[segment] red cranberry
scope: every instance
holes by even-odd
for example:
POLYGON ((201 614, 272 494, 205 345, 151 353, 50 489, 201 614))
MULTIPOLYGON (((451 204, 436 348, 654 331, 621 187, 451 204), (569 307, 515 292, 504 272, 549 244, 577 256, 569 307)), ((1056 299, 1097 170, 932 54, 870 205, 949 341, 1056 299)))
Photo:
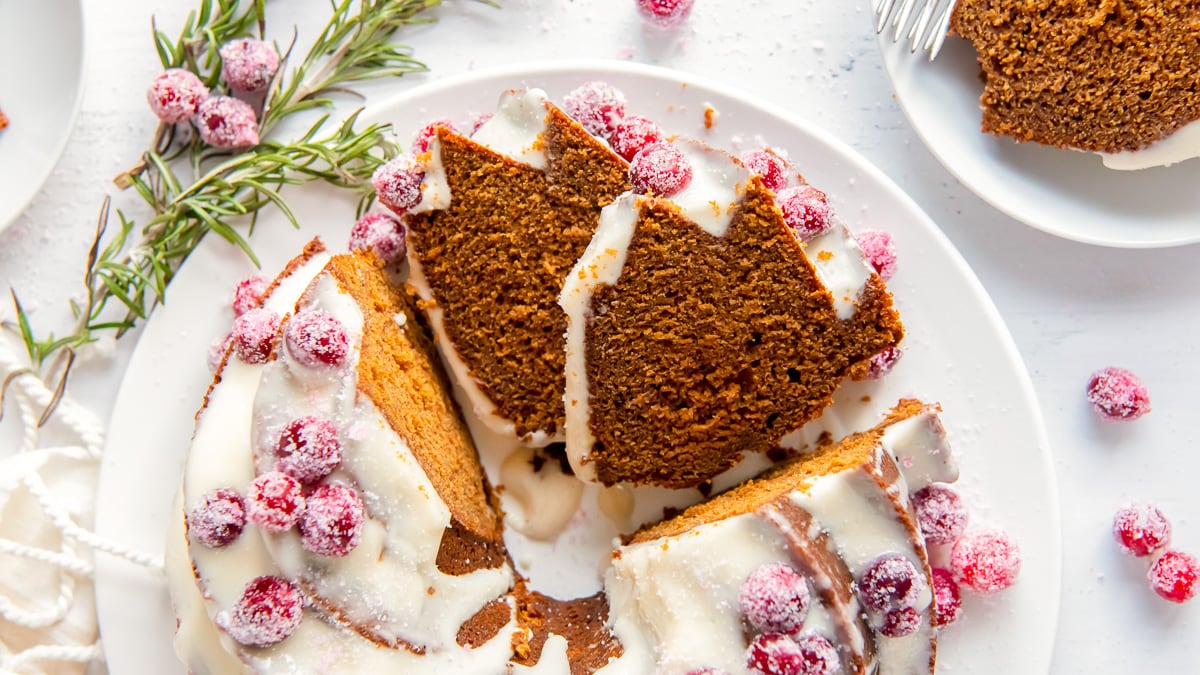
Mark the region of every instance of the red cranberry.
POLYGON ((931 484, 915 493, 912 498, 920 528, 927 542, 937 544, 950 544, 960 536, 965 529, 968 518, 968 512, 959 494, 951 488, 942 484, 931 484))
POLYGON ((750 171, 760 176, 763 185, 774 192, 779 192, 787 187, 789 165, 784 159, 769 149, 763 148, 745 152, 739 157, 750 171))
POLYGON ((1087 386, 1087 399, 1101 415, 1110 420, 1121 421, 1134 420, 1150 411, 1150 401, 1148 392, 1136 375, 1127 370, 1114 367, 1108 367, 1095 372, 1091 377, 1087 386))
POLYGON ((801 675, 804 658, 799 646, 791 637, 781 634, 763 633, 754 638, 747 651, 747 666, 752 672, 764 675, 801 675))
POLYGON ((693 174, 692 168, 683 152, 670 143, 659 143, 645 147, 634 156, 629 167, 629 176, 633 191, 640 194, 650 193, 664 197, 670 197, 684 189, 691 182, 693 174))
POLYGON ((948 569, 934 567, 932 571, 932 584, 936 615, 939 626, 946 626, 955 622, 959 617, 962 609, 961 594, 959 587, 952 574, 948 569))
POLYGON ((1183 603, 1194 597, 1197 591, 1196 585, 1200 572, 1200 564, 1194 556, 1176 550, 1168 550, 1153 563, 1148 572, 1148 578, 1153 589, 1161 597, 1174 603, 1183 603))
POLYGON ((693 6, 694 0, 637 0, 638 7, 642 16, 653 25, 664 28, 673 28, 682 24, 689 16, 693 6))
POLYGON ((801 655, 801 664, 798 674, 803 675, 832 675, 841 672, 841 664, 837 649, 828 639, 820 635, 808 634, 796 639, 801 655))
POLYGON ((1113 530, 1114 537, 1124 551, 1138 557, 1146 556, 1160 549, 1169 543, 1171 531, 1170 523, 1162 512, 1149 504, 1135 503, 1118 511, 1114 517, 1113 530))
POLYGON ((268 532, 277 533, 286 531, 297 523, 305 509, 306 503, 300 483, 289 475, 276 471, 262 474, 251 483, 246 499, 247 513, 249 520, 268 532))
POLYGON ((624 117, 626 100, 622 92, 605 82, 593 81, 580 86, 565 96, 563 110, 577 121, 591 134, 607 139, 613 132, 618 122, 624 117))
POLYGON ((209 346, 206 360, 209 372, 215 374, 220 367, 231 340, 231 333, 228 333, 215 339, 209 346))
POLYGON ((349 246, 351 250, 368 249, 375 251, 386 264, 393 265, 402 260, 406 253, 406 231, 398 220, 390 215, 376 212, 365 215, 356 222, 350 233, 349 246))
POLYGON ((241 533, 246 521, 245 507, 241 495, 229 488, 220 488, 207 492, 202 498, 202 502, 190 511, 187 517, 188 531, 203 545, 212 548, 221 548, 236 540, 241 533))
POLYGON ((445 119, 439 119, 427 124, 417 131, 412 142, 412 154, 419 155, 428 151, 430 143, 437 135, 438 129, 442 128, 454 133, 458 133, 458 130, 452 121, 445 119))
POLYGON ((303 597, 299 589, 287 580, 272 576, 260 576, 248 583, 239 599, 231 609, 224 626, 232 638, 246 646, 263 647, 275 644, 287 638, 298 627, 303 615, 303 597))
POLYGON ((629 115, 619 122, 615 127, 609 141, 614 151, 628 162, 644 147, 664 141, 663 133, 657 124, 647 118, 636 115, 629 115))
POLYGON ((1009 587, 1016 581, 1021 565, 1021 558, 1018 546, 1007 533, 999 530, 987 530, 979 532, 965 534, 956 541, 951 553, 951 568, 962 583, 978 593, 992 593, 1009 587))
POLYGON ((914 606, 920 593, 926 588, 926 581, 915 565, 905 557, 895 552, 879 556, 857 579, 858 595, 864 606, 873 611, 882 612, 903 607, 914 606))
POLYGON ((365 509, 361 499, 355 490, 339 481, 318 486, 307 499, 307 507, 299 524, 303 547, 307 550, 320 555, 339 557, 347 555, 358 545, 365 516, 365 509))
POLYGON ((291 476, 301 483, 311 485, 328 475, 341 462, 342 450, 334 424, 328 420, 310 416, 306 416, 291 421, 282 429, 276 444, 276 453, 279 459, 276 463, 276 469, 291 476))
POLYGON ((790 565, 779 563, 769 563, 760 566, 741 584, 739 595, 739 601, 742 613, 750 624, 759 631, 777 633, 794 633, 802 627, 807 616, 810 604, 810 592, 807 581, 790 565))
POLYGON ((425 176, 424 169, 412 154, 404 154, 396 157, 378 168, 372 177, 372 183, 380 203, 398 214, 403 214, 421 202, 421 186, 425 176))
POLYGON ((241 280, 235 288, 232 306, 235 316, 239 316, 250 310, 261 306, 265 292, 271 283, 270 279, 260 275, 254 275, 241 280))
POLYGON ((903 355, 903 351, 898 347, 894 346, 890 346, 885 348, 873 356, 869 360, 867 377, 871 379, 880 379, 890 373, 903 355))
POLYGON ((231 149, 256 145, 259 141, 257 119, 253 108, 247 103, 238 99, 226 96, 214 96, 201 103, 193 120, 202 140, 215 148, 231 149))
POLYGON ((147 99, 153 112, 161 121, 172 124, 186 120, 195 114, 200 104, 208 97, 209 91, 197 75, 185 69, 176 68, 167 70, 156 77, 147 92, 147 99))
POLYGON ((261 40, 247 38, 233 40, 223 45, 219 51, 222 61, 222 76, 231 89, 245 93, 254 93, 264 91, 269 86, 279 67, 279 56, 270 45, 261 40))
POLYGON ((260 364, 269 361, 273 351, 280 318, 274 311, 262 307, 249 310, 236 318, 233 324, 231 335, 234 351, 243 362, 250 364, 260 364))
POLYGON ((301 364, 310 367, 332 366, 339 367, 345 362, 349 347, 349 339, 344 326, 338 319, 324 310, 310 309, 299 312, 289 320, 284 330, 285 341, 290 354, 301 364))
POLYGON ((903 637, 917 632, 921 623, 921 616, 914 607, 902 607, 890 611, 885 615, 883 623, 879 629, 882 634, 889 637, 903 637))
POLYGON ((864 230, 856 234, 855 239, 865 256, 879 276, 885 281, 891 279, 896 270, 897 259, 895 250, 894 241, 890 233, 879 230, 864 230))
POLYGON ((776 200, 783 214, 784 221, 801 240, 808 241, 828 231, 832 226, 832 213, 825 194, 809 185, 804 185, 785 188, 777 193, 776 200))

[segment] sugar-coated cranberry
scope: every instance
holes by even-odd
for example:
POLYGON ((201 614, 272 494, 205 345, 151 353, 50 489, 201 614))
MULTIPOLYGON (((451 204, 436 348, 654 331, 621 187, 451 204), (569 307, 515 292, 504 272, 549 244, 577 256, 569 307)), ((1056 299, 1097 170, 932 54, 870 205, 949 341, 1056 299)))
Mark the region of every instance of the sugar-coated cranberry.
POLYGON ((1136 419, 1150 411, 1150 401, 1148 392, 1136 375, 1125 369, 1114 367, 1108 367, 1095 372, 1089 380, 1086 391, 1087 399, 1100 414, 1109 420, 1126 421, 1136 419))
POLYGON ((776 200, 783 214, 784 221, 801 240, 810 240, 828 231, 832 226, 832 213, 825 194, 810 185, 804 185, 785 188, 777 193, 776 200))
POLYGON ((233 324, 231 335, 235 354, 244 362, 250 364, 261 364, 270 360, 274 347, 280 319, 278 313, 262 307, 249 310, 236 318, 233 324))
POLYGON ((197 75, 185 69, 176 68, 167 70, 156 77, 147 92, 147 100, 153 112, 161 121, 172 124, 186 120, 195 114, 201 103, 208 97, 209 91, 197 75))
POLYGON ((299 523, 303 548, 317 554, 334 557, 344 557, 358 545, 365 516, 365 509, 361 498, 354 489, 340 482, 319 485, 307 498, 306 509, 299 523))
POLYGON ((412 143, 412 152, 415 156, 428 151, 430 143, 437 135, 438 129, 442 128, 454 133, 458 133, 458 129, 452 121, 447 119, 438 119, 427 124, 418 130, 414 136, 412 143))
POLYGON ((372 183, 380 202, 397 214, 403 214, 421 202, 421 186, 426 174, 422 166, 413 155, 403 153, 378 168, 372 176, 372 183))
POLYGON ((477 113, 472 115, 472 124, 471 133, 472 137, 477 132, 494 117, 494 113, 477 113))
POLYGON ((231 340, 231 333, 228 333, 215 339, 210 343, 207 354, 206 360, 209 372, 214 374, 219 369, 231 340))
POLYGON ((563 108, 566 113, 582 125, 589 133, 602 138, 609 138, 617 124, 625 115, 626 100, 623 93, 608 83, 600 81, 593 81, 580 86, 565 96, 563 108))
POLYGON ((227 149, 245 147, 255 145, 259 142, 258 127, 255 111, 248 103, 229 96, 213 96, 201 103, 193 120, 202 140, 213 147, 227 149))
POLYGON ((868 229, 858 232, 855 237, 857 243, 876 272, 885 281, 891 279, 896 270, 897 258, 893 238, 889 232, 868 229))
POLYGON ((275 471, 265 473, 256 478, 250 485, 246 499, 247 515, 249 520, 268 532, 278 533, 288 530, 298 522, 306 507, 306 502, 300 483, 289 475, 275 471))
POLYGON ((903 351, 899 347, 893 346, 886 347, 870 358, 868 366, 868 378, 873 379, 880 379, 887 375, 895 366, 903 355, 903 351))
POLYGON ((222 61, 222 76, 231 89, 245 93, 253 93, 265 90, 273 79, 279 67, 279 56, 271 46, 262 40, 247 38, 232 40, 223 45, 219 51, 222 61))
POLYGON ((857 579, 858 596, 863 605, 872 611, 881 612, 908 606, 914 606, 920 594, 926 587, 925 579, 916 566, 904 556, 897 553, 889 553, 876 558, 857 579))
POLYGON ((289 352, 295 360, 307 367, 340 366, 345 362, 349 348, 349 339, 344 325, 330 313, 319 309, 307 309, 299 312, 290 319, 284 329, 285 341, 289 352))
POLYGON ((1197 592, 1197 580, 1200 576, 1200 564, 1194 556, 1176 550, 1167 550, 1151 566, 1148 572, 1148 579, 1155 592, 1161 597, 1174 603, 1183 603, 1194 597, 1197 592))
POLYGON ((240 495, 231 488, 221 488, 205 493, 200 503, 191 510, 187 517, 188 531, 203 545, 212 548, 224 547, 238 538, 243 530, 246 520, 245 505, 240 495))
POLYGON ((789 636, 783 634, 765 633, 755 637, 747 651, 747 666, 752 672, 764 675, 798 675, 802 673, 803 657, 799 645, 789 636))
POLYGON ((932 585, 934 601, 934 606, 939 626, 945 626, 955 622, 959 618, 962 608, 961 593, 952 573, 948 569, 934 567, 932 571, 932 585))
POLYGON ((276 469, 291 476, 301 483, 311 485, 328 475, 341 462, 342 450, 334 424, 326 419, 310 416, 305 416, 291 421, 282 429, 276 443, 276 469))
POLYGON ((921 531, 927 542, 937 544, 951 544, 964 532, 968 519, 968 512, 962 499, 956 491, 943 484, 931 484, 921 489, 912 496, 913 504, 921 531))
POLYGON ((787 187, 789 164, 781 157, 769 149, 763 148, 742 153, 740 158, 749 170, 760 176, 763 185, 774 192, 779 192, 787 187))
POLYGON ((264 647, 278 643, 292 634, 302 620, 304 601, 301 592, 295 585, 284 579, 273 576, 260 576, 248 583, 239 599, 231 609, 226 620, 222 622, 231 637, 245 646, 264 647))
POLYGON ((801 665, 799 671, 800 675, 832 675, 841 671, 840 657, 836 648, 828 639, 820 635, 807 634, 796 638, 801 654, 801 665))
POLYGON ((810 591, 806 579, 791 566, 783 563, 769 563, 760 566, 742 583, 739 593, 739 602, 743 616, 758 631, 776 633, 794 633, 802 627, 809 611, 810 601, 810 591))
POLYGON ((1136 503, 1118 510, 1114 517, 1113 530, 1114 537, 1124 551, 1138 557, 1149 555, 1165 546, 1169 543, 1171 531, 1170 523, 1162 512, 1149 504, 1136 503))
POLYGON ((647 118, 636 115, 629 115, 619 122, 615 127, 609 139, 610 144, 615 152, 627 161, 631 160, 643 147, 664 141, 663 133, 656 123, 647 118))
POLYGON ((232 306, 235 316, 239 316, 250 310, 261 306, 266 289, 270 286, 271 280, 261 275, 254 275, 240 280, 235 288, 232 306))
POLYGON ((921 623, 921 616, 914 607, 902 607, 887 612, 880 627, 880 631, 883 635, 896 638, 906 636, 917 632, 921 623))
POLYGON ((629 177, 633 191, 640 194, 650 193, 664 197, 670 197, 687 187, 692 180, 693 170, 685 155, 674 145, 664 142, 645 147, 634 156, 629 165, 629 177))
POLYGON ((992 593, 1009 587, 1016 581, 1021 565, 1020 551, 1015 541, 1005 532, 998 530, 987 530, 963 535, 956 541, 951 553, 951 568, 962 583, 978 593, 992 593))
POLYGON ((681 25, 689 16, 695 0, 636 0, 641 15, 652 24, 664 28, 672 28, 681 25))
POLYGON ((404 259, 406 252, 406 232, 400 221, 386 213, 375 212, 366 214, 356 222, 351 231, 349 241, 349 248, 353 250, 374 250, 386 264, 392 265, 404 259))

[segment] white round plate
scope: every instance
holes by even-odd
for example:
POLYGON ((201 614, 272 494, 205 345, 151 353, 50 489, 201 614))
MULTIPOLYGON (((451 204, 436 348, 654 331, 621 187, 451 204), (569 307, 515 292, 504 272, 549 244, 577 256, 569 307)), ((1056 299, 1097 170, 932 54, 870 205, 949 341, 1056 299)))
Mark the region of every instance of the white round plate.
POLYGON ((967 40, 951 35, 932 64, 923 52, 911 54, 906 43, 894 44, 887 30, 880 38, 883 59, 898 101, 919 136, 938 159, 960 182, 999 210, 1035 228, 1063 238, 1105 246, 1139 248, 1179 246, 1200 241, 1200 190, 1200 158, 1169 166, 1129 172, 1106 169, 1097 155, 1025 143, 981 132, 979 100, 983 87, 974 49, 967 40))
POLYGON ((82 93, 84 54, 83 16, 80 0, 0 0, 0 108, 10 120, 8 128, 0 132, 0 230, 4 229, 24 210, 50 174, 66 146, 78 111, 82 93))
MULTIPOLYGON (((530 64, 448 78, 371 107, 370 117, 394 121, 404 141, 425 120, 447 117, 467 122, 470 112, 491 110, 502 90, 525 86, 544 87, 555 101, 580 83, 602 78, 624 90, 632 111, 659 121, 669 131, 697 136, 724 148, 759 138, 789 151, 810 182, 828 191, 835 206, 852 227, 885 226, 895 235, 901 266, 891 285, 908 330, 904 357, 888 379, 843 387, 829 417, 864 425, 904 394, 941 402, 963 474, 962 489, 980 523, 1001 526, 1014 534, 1025 555, 1020 584, 992 598, 967 598, 966 618, 943 636, 938 658, 948 673, 1047 673, 1056 629, 1060 568, 1058 502, 1048 446, 1031 384, 1009 334, 975 276, 937 227, 889 179, 844 145, 779 108, 682 73, 617 62, 530 64), (716 109, 716 125, 704 130, 705 105, 716 109)), ((230 246, 212 237, 187 262, 143 334, 117 398, 99 488, 96 525, 101 534, 144 551, 161 552, 195 411, 210 377, 204 364, 207 347, 230 324, 229 291, 252 267, 230 246)), ((170 647, 174 622, 163 579, 102 555, 97 562, 97 597, 101 629, 112 673, 121 675, 179 672, 170 647)), ((274 273, 316 233, 334 247, 343 247, 354 212, 354 200, 328 188, 286 193, 303 226, 294 231, 277 212, 261 218, 253 242, 267 271, 274 273)), ((534 581, 543 588, 588 593, 596 589, 595 566, 560 562, 571 546, 539 548, 567 578, 534 581)), ((518 564, 533 557, 527 549, 515 553, 518 564)), ((548 566, 533 562, 534 576, 548 566)))

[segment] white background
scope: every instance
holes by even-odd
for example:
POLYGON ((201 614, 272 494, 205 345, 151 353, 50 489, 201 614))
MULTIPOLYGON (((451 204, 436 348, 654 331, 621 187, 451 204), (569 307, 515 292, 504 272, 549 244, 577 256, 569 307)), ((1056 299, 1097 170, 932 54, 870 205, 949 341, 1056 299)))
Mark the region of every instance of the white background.
MULTIPOLYGON (((1064 581, 1054 673, 1200 672, 1200 599, 1181 607, 1159 600, 1143 583, 1145 564, 1118 555, 1109 533, 1112 511, 1132 498, 1155 502, 1173 519, 1175 546, 1200 555, 1200 500, 1194 480, 1200 469, 1195 421, 1200 370, 1196 336, 1200 331, 1200 274, 1196 246, 1163 250, 1109 250, 1053 238, 1000 214, 957 183, 924 148, 893 99, 874 38, 868 2, 843 0, 698 1, 690 22, 672 34, 644 30, 631 0, 507 0, 501 10, 454 0, 440 10, 441 26, 411 30, 404 36, 433 72, 371 87, 372 93, 408 89, 430 79, 488 65, 568 57, 629 59, 699 73, 770 100, 820 125, 877 164, 921 205, 957 245, 997 303, 1031 372, 1046 420, 1062 497, 1064 581), (1087 408, 1082 391, 1091 370, 1117 364, 1139 373, 1151 391, 1153 413, 1124 426, 1101 421, 1087 408)), ((0 235, 0 285, 16 287, 40 330, 67 326, 67 299, 76 293, 97 210, 113 176, 133 162, 151 136, 155 122, 144 101, 144 90, 158 68, 148 30, 151 13, 173 33, 192 3, 85 0, 88 65, 83 108, 64 157, 30 209, 0 235)), ((79 368, 69 393, 106 418, 135 335, 129 335, 111 357, 92 359, 79 368)), ((320 1, 271 0, 268 12, 273 30, 281 39, 291 22, 311 32, 329 7, 320 1)), ((922 265, 901 252, 900 265, 922 265)), ((886 214, 875 215, 886 229, 886 214)))

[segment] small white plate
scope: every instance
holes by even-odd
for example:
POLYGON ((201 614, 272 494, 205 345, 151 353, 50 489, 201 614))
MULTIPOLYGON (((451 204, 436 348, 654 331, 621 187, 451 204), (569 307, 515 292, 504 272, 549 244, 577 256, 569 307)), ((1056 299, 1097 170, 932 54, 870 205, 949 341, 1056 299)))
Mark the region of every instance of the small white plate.
POLYGON ((9 127, 0 133, 0 231, 12 223, 26 207, 49 176, 66 146, 80 105, 84 68, 84 36, 81 0, 0 0, 0 108, 10 120, 9 127))
MULTIPOLYGON (((758 138, 789 151, 808 180, 829 192, 836 208, 853 227, 883 226, 896 237, 901 267, 890 285, 908 329, 904 357, 886 380, 843 386, 825 420, 836 418, 850 428, 866 426, 904 394, 941 402, 962 470, 961 490, 979 522, 1010 530, 1022 548, 1024 561, 1019 584, 994 598, 967 597, 965 618, 941 639, 938 658, 946 673, 975 674, 1048 673, 1056 629, 1060 586, 1060 539, 1057 492, 1048 446, 1032 386, 1012 340, 976 277, 937 227, 889 179, 846 146, 780 108, 686 73, 608 61, 558 64, 529 64, 447 78, 371 107, 369 117, 394 121, 404 143, 420 124, 439 117, 467 123, 470 112, 492 110, 501 91, 520 86, 541 86, 556 100, 582 82, 603 78, 625 91, 631 111, 655 119, 670 132, 689 134, 726 148, 758 138), (712 130, 704 130, 706 105, 717 112, 712 130)), ((211 377, 204 366, 207 347, 231 323, 230 290, 252 268, 234 248, 212 237, 187 261, 169 290, 168 303, 152 317, 133 356, 116 402, 99 487, 96 525, 101 534, 146 552, 161 552, 195 411, 211 377)), ((148 675, 182 671, 170 650, 174 621, 164 581, 108 556, 97 556, 97 605, 110 671, 117 675, 148 675)), ((267 271, 274 274, 312 236, 320 234, 331 247, 343 247, 354 215, 354 200, 344 192, 317 188, 285 193, 303 224, 294 231, 277 212, 261 217, 253 241, 267 271)), ((520 546, 512 554, 538 587, 560 593, 591 594, 596 588, 598 559, 582 550, 579 528, 572 527, 556 545, 520 546)), ((600 544, 607 560, 609 533, 600 544)), ((935 562, 944 559, 945 551, 934 551, 935 562)))
POLYGON ((979 100, 983 87, 974 49, 968 41, 952 35, 933 64, 924 53, 911 54, 906 44, 893 44, 886 30, 879 43, 898 101, 919 136, 949 172, 972 191, 1004 213, 1048 233, 1080 242, 1117 247, 1142 248, 1179 246, 1200 240, 1200 158, 1169 166, 1129 172, 1106 169, 1097 155, 1025 143, 981 132, 979 100))

